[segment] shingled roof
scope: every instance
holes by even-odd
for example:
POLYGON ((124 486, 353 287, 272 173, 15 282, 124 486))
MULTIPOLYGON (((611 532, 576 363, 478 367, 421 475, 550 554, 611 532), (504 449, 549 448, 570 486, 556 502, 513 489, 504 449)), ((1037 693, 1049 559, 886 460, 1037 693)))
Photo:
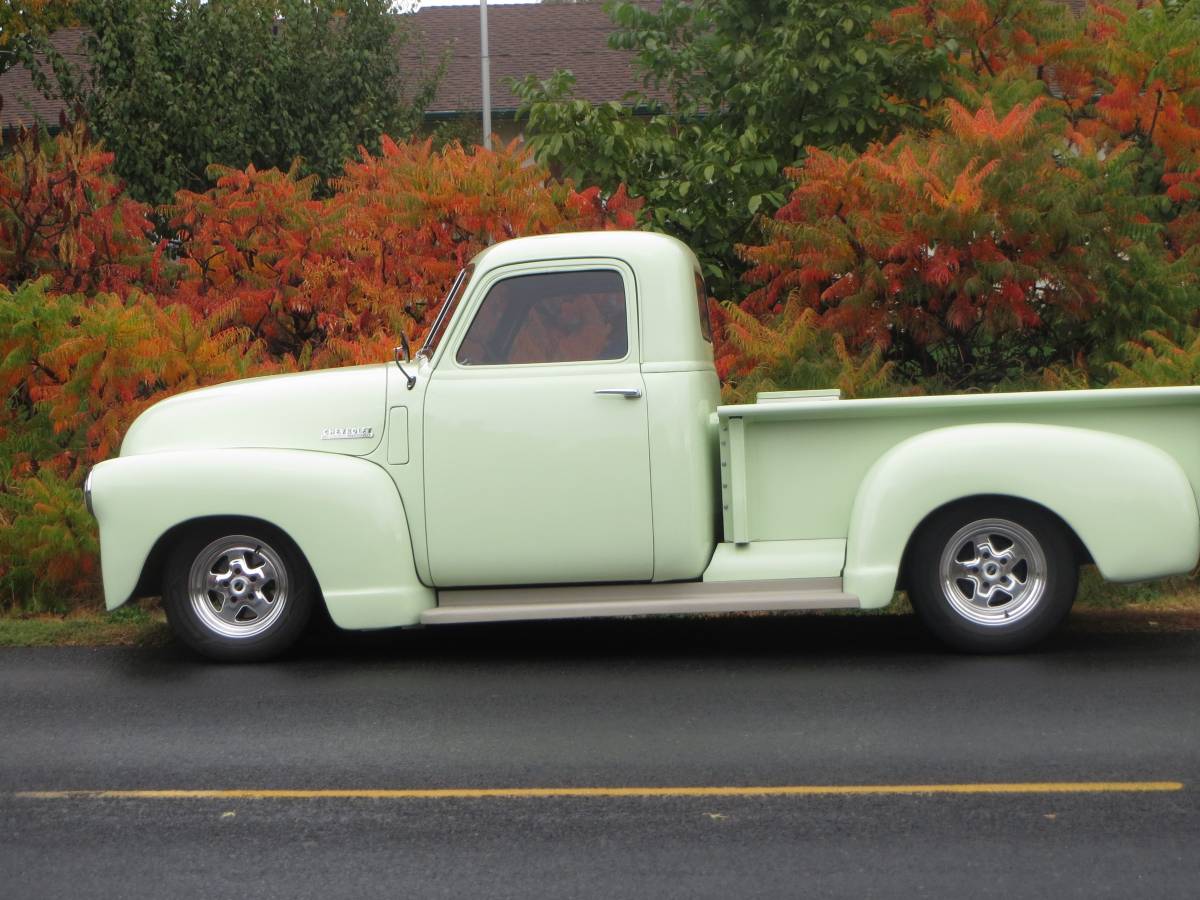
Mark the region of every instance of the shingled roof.
MULTIPOLYGON (((641 86, 632 66, 632 53, 608 48, 608 36, 615 28, 599 1, 567 4, 488 5, 492 108, 498 114, 515 110, 520 103, 508 88, 508 79, 533 75, 544 79, 559 69, 570 69, 577 78, 577 96, 596 103, 622 99, 626 93, 641 86)), ((401 68, 410 84, 445 59, 445 73, 427 113, 439 115, 481 111, 479 6, 432 6, 404 16, 412 31, 400 51, 401 68)), ((62 102, 45 98, 33 85, 28 71, 19 65, 0 75, 0 129, 30 124, 37 118, 51 126, 58 122, 62 102)), ((83 29, 69 28, 56 32, 51 39, 56 49, 74 62, 83 60, 83 29)))
MULTIPOLYGON (((576 96, 594 103, 622 100, 627 93, 641 87, 630 52, 608 48, 608 37, 616 28, 599 1, 567 4, 488 5, 491 99, 493 112, 515 111, 520 101, 508 88, 508 79, 533 75, 544 79, 560 69, 569 69, 576 77, 576 96)), ((447 68, 428 113, 438 114, 481 110, 479 6, 426 7, 413 16, 414 35, 403 51, 405 71, 420 71, 447 55, 447 68)), ((651 8, 659 6, 656 2, 642 4, 651 8)))
MULTIPOLYGON (((489 5, 489 47, 491 58, 491 100, 494 113, 514 112, 520 101, 508 88, 508 81, 531 75, 544 79, 559 69, 569 69, 576 77, 576 96, 594 103, 623 100, 630 91, 642 89, 630 52, 610 49, 607 39, 615 27, 605 12, 602 0, 578 3, 489 5)), ((440 116, 480 112, 482 105, 480 70, 479 7, 475 5, 429 7, 405 15, 412 36, 399 50, 402 71, 411 85, 445 58, 445 73, 427 113, 440 116)), ((63 104, 45 98, 33 85, 27 70, 17 65, 0 76, 0 128, 31 124, 36 118, 52 126, 57 123, 63 104)), ((65 28, 53 34, 52 41, 58 51, 73 61, 82 61, 82 28, 65 28)), ((1086 0, 1059 0, 1079 15, 1086 0)), ((648 0, 640 5, 657 8, 658 0, 648 0)), ((665 99, 649 90, 650 97, 665 99)))
MULTIPOLYGON (((4 100, 0 113, 0 128, 5 129, 22 125, 28 126, 39 120, 50 126, 57 125, 64 104, 56 99, 47 99, 34 85, 29 72, 24 66, 17 65, 0 75, 0 99, 4 100)), ((84 58, 82 43, 84 30, 80 28, 63 28, 51 35, 51 43, 55 50, 73 64, 79 64, 84 58)))

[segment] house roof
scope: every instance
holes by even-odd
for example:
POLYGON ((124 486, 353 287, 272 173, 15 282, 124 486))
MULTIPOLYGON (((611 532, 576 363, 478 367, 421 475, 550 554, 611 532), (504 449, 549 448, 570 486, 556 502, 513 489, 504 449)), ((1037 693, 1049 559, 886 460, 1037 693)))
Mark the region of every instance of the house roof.
MULTIPOLYGON (((509 89, 507 80, 531 74, 544 79, 559 69, 570 69, 577 78, 577 96, 595 103, 621 99, 641 84, 632 67, 633 53, 608 48, 608 36, 616 29, 600 1, 565 4, 488 5, 492 109, 498 113, 515 110, 519 102, 509 89)), ((445 59, 445 72, 428 112, 434 114, 481 111, 479 6, 432 6, 404 16, 411 28, 410 39, 400 47, 400 66, 410 85, 445 59)), ((17 65, 0 76, 0 128, 32 124, 37 118, 49 125, 55 125, 63 108, 61 101, 46 99, 34 86, 27 69, 17 65)), ((64 28, 52 35, 52 45, 72 62, 83 61, 83 28, 64 28)))
MULTIPOLYGON (((30 125, 39 120, 52 126, 57 124, 64 105, 60 100, 46 98, 33 83, 29 70, 18 64, 0 75, 0 99, 2 103, 0 110, 0 127, 4 129, 21 125, 30 125)), ((85 31, 80 28, 65 28, 57 31, 51 36, 50 41, 55 50, 73 64, 78 64, 84 60, 82 41, 85 31)))
MULTIPOLYGON (((561 68, 570 70, 576 76, 576 97, 597 103, 623 99, 628 92, 642 88, 639 77, 632 67, 633 53, 608 47, 608 37, 616 28, 600 1, 574 3, 488 6, 491 97, 493 112, 513 111, 519 106, 519 99, 509 90, 508 81, 530 75, 545 79, 561 68)), ((427 71, 446 55, 446 70, 428 112, 433 114, 481 110, 482 102, 480 67, 480 9, 475 5, 424 8, 413 16, 414 34, 402 51, 405 71, 427 71)), ((656 8, 657 2, 643 4, 656 8)))
MULTIPOLYGON (((568 69, 576 76, 576 96, 594 103, 622 100, 629 91, 643 89, 630 52, 609 48, 608 37, 615 29, 600 0, 588 2, 488 5, 491 96, 493 113, 514 112, 520 101, 509 89, 508 81, 530 75, 545 79, 559 69, 568 69)), ((479 5, 427 7, 404 16, 411 28, 410 37, 399 50, 401 68, 410 86, 445 58, 445 72, 427 112, 436 115, 481 111, 479 5)), ((17 65, 0 76, 0 128, 31 124, 36 118, 50 125, 57 123, 63 103, 43 97, 24 68, 17 65)), ((83 61, 83 28, 63 28, 50 39, 58 51, 74 62, 83 61)), ((1078 15, 1086 0, 1061 0, 1078 15)), ((656 100, 666 96, 648 89, 644 92, 656 100)), ((641 5, 657 8, 659 0, 646 0, 641 5)))

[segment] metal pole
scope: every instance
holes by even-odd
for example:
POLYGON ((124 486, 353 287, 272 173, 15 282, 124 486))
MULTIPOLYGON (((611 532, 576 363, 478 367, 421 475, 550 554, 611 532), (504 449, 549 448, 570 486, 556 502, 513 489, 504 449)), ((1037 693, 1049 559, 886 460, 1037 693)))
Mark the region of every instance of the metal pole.
POLYGON ((486 149, 492 149, 491 100, 490 93, 490 62, 488 40, 487 7, 487 0, 480 0, 481 56, 483 135, 483 144, 486 149))

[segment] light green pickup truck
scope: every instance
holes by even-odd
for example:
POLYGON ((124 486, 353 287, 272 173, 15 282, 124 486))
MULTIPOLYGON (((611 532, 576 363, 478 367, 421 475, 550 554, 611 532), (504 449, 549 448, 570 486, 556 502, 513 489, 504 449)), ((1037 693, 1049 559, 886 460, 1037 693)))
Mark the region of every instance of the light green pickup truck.
POLYGON ((1019 649, 1044 637, 1064 619, 1074 599, 1079 565, 1093 562, 1106 578, 1125 582, 1190 571, 1200 554, 1200 388, 1174 388, 842 401, 835 391, 765 393, 752 405, 721 406, 703 289, 695 255, 673 238, 641 232, 600 232, 515 239, 484 250, 457 278, 422 348, 376 365, 248 380, 191 392, 160 402, 133 423, 118 457, 94 467, 85 490, 100 527, 104 590, 110 610, 139 595, 162 593, 170 622, 183 642, 214 658, 257 659, 279 652, 300 634, 317 602, 345 629, 560 618, 881 607, 904 588, 927 627, 955 647, 978 651, 1019 649))

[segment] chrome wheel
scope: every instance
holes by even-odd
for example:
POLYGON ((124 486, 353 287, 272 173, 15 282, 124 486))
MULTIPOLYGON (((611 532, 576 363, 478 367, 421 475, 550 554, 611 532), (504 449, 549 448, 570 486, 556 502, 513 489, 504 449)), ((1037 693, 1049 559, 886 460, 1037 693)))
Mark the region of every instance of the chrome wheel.
POLYGON ((249 638, 262 634, 279 618, 288 602, 288 585, 287 570, 281 557, 273 548, 258 539, 243 535, 231 535, 214 540, 198 553, 191 566, 188 579, 188 593, 192 610, 202 625, 214 633, 230 638, 249 638))
POLYGON ((985 626, 1009 626, 1034 610, 1045 592, 1047 571, 1046 556, 1040 544, 1031 532, 1015 522, 1000 517, 973 522, 959 529, 946 544, 941 555, 939 573, 942 592, 953 610, 967 620, 985 626))

